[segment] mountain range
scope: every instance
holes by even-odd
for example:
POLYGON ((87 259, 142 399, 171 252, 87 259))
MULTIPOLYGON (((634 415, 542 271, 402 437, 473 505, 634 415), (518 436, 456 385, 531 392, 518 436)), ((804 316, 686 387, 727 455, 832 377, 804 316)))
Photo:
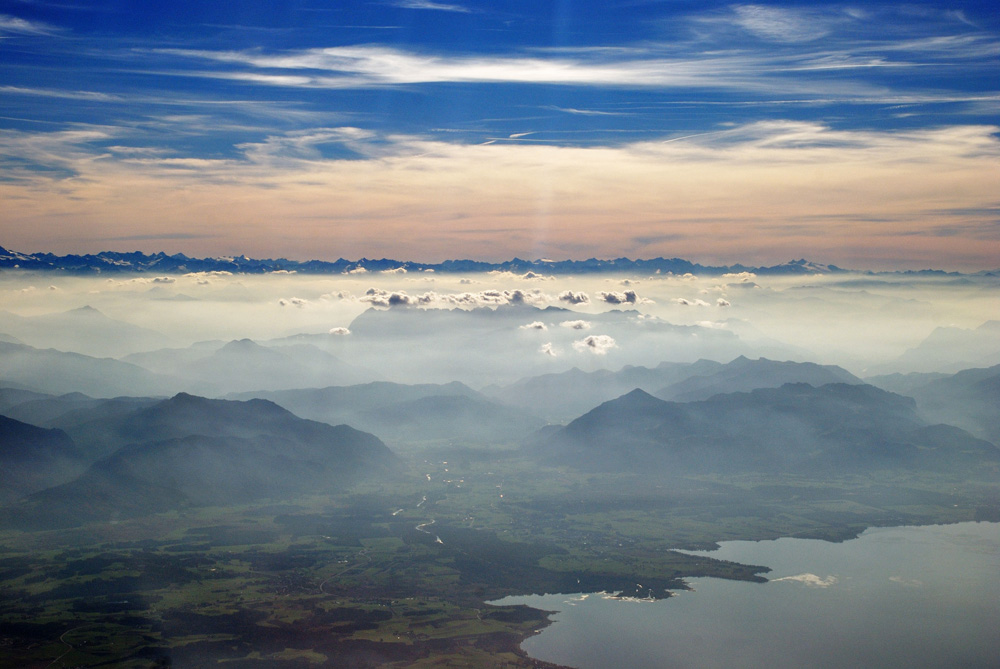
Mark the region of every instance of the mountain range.
POLYGON ((56 396, 17 388, 0 388, 0 486, 6 519, 16 527, 60 527, 202 505, 280 499, 342 487, 366 477, 388 480, 399 460, 382 440, 408 448, 447 444, 463 447, 509 445, 523 438, 525 452, 543 464, 602 471, 640 471, 656 476, 742 472, 847 474, 897 468, 971 473, 997 471, 1000 459, 997 407, 1000 402, 1000 366, 972 369, 948 376, 918 374, 886 380, 908 388, 911 398, 876 388, 835 366, 739 357, 726 364, 708 361, 585 372, 579 370, 527 378, 484 395, 460 383, 406 385, 387 382, 241 393, 215 400, 180 392, 169 399, 150 397, 95 398, 76 392, 56 396), (567 414, 588 403, 564 426, 546 424, 535 415, 567 414), (631 386, 629 390, 606 401, 600 396, 631 386))
MULTIPOLYGON (((51 253, 21 253, 0 247, 0 268, 42 270, 55 270, 80 274, 137 272, 144 273, 179 273, 221 271, 255 274, 283 271, 292 271, 308 274, 339 274, 363 268, 373 272, 402 268, 408 271, 428 271, 454 273, 505 271, 518 273, 541 272, 548 274, 584 274, 612 272, 723 274, 748 271, 763 275, 786 275, 847 272, 837 266, 800 259, 765 267, 751 267, 738 264, 727 266, 707 266, 677 258, 630 259, 626 258, 554 261, 549 259, 526 260, 517 258, 497 263, 469 260, 449 260, 439 263, 423 263, 385 259, 338 260, 334 261, 274 259, 253 259, 244 255, 207 258, 193 258, 183 254, 102 252, 93 254, 59 256, 51 253)), ((954 274, 933 270, 925 270, 933 274, 954 274)))
POLYGON ((717 395, 709 399, 687 403, 663 401, 639 389, 600 405, 559 430, 542 434, 528 447, 541 462, 587 469, 674 474, 738 472, 851 473, 889 468, 994 468, 1000 465, 1000 449, 956 427, 928 424, 918 413, 915 401, 868 385, 836 383, 816 387, 803 383, 790 383, 780 387, 717 395))

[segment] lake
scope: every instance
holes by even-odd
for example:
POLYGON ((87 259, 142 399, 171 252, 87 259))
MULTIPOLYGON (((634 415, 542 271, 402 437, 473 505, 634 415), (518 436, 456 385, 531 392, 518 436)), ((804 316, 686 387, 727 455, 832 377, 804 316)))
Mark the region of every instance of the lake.
POLYGON ((693 590, 661 601, 618 600, 603 594, 554 595, 509 597, 499 601, 505 604, 523 604, 554 612, 554 623, 521 645, 534 658, 586 669, 611 666, 636 668, 769 666, 774 667, 996 667, 1000 661, 1000 523, 967 523, 950 525, 869 529, 856 539, 840 543, 785 538, 772 541, 722 543, 720 550, 689 553, 771 567, 764 584, 697 578, 688 581, 693 590))

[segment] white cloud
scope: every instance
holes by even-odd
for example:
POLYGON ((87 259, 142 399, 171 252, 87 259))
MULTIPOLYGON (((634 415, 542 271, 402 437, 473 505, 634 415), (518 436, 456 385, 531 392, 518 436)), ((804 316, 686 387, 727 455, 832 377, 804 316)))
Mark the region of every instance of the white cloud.
POLYGON ((701 299, 689 300, 685 298, 676 298, 671 301, 677 304, 684 306, 710 306, 708 303, 701 299))
POLYGON ((283 307, 286 306, 294 306, 300 308, 304 307, 310 303, 306 299, 295 297, 286 299, 282 298, 278 300, 278 304, 283 307))
POLYGON ((347 270, 342 273, 350 275, 357 274, 364 274, 368 272, 368 270, 362 266, 357 266, 357 267, 347 270))
POLYGON ((408 271, 403 267, 394 268, 380 271, 383 274, 404 274, 408 271))
POLYGON ((592 335, 580 340, 573 342, 573 348, 579 352, 588 352, 598 355, 606 355, 609 350, 613 348, 617 348, 617 343, 613 338, 607 335, 592 335))
POLYGON ((376 288, 369 288, 363 297, 359 298, 359 302, 366 302, 378 307, 409 306, 416 305, 420 301, 418 297, 409 296, 405 291, 388 291, 376 288))
POLYGON ((176 277, 160 276, 158 277, 140 277, 124 280, 107 279, 107 284, 120 287, 125 287, 134 285, 167 284, 172 284, 176 282, 176 277))
POLYGON ((577 330, 582 330, 591 329, 593 323, 583 320, 571 320, 567 321, 560 322, 560 326, 565 328, 577 330))
POLYGON ((492 270, 486 273, 500 279, 540 280, 548 281, 555 280, 555 276, 548 276, 529 271, 523 274, 516 274, 512 272, 504 270, 492 270))
POLYGON ((329 330, 329 334, 334 335, 349 335, 350 331, 347 327, 334 327, 329 330))
POLYGON ((549 356, 554 357, 558 356, 558 351, 556 350, 551 342, 543 344, 539 349, 539 352, 549 356))
POLYGON ((716 305, 719 307, 727 307, 731 306, 731 303, 727 300, 721 297, 716 299, 716 305))
POLYGON ((534 330, 545 331, 549 328, 542 322, 540 321, 535 321, 525 325, 520 326, 520 329, 529 330, 534 330))
POLYGON ((609 291, 601 291, 597 293, 598 298, 609 304, 638 304, 651 303, 651 300, 639 297, 634 290, 627 290, 623 292, 609 291))
POLYGON ((582 292, 576 292, 571 290, 567 290, 562 292, 558 295, 558 299, 574 305, 589 303, 590 299, 586 293, 582 292))
MULTIPOLYGON (((518 304, 543 304, 549 299, 537 289, 525 291, 520 289, 510 290, 493 289, 476 292, 450 293, 439 293, 432 291, 413 296, 409 295, 404 291, 389 291, 378 288, 369 288, 363 297, 356 299, 380 307, 403 306, 418 306, 426 308, 460 308, 469 309, 486 307, 493 308, 505 305, 518 304)), ((355 299, 349 294, 337 294, 342 299, 355 299)))
POLYGON ((721 278, 725 279, 734 280, 741 282, 747 282, 756 279, 757 275, 753 272, 743 271, 745 272, 733 273, 727 273, 722 275, 721 278))
POLYGON ((188 278, 204 279, 209 278, 220 278, 233 276, 233 273, 228 271, 208 271, 206 272, 195 272, 184 274, 183 277, 188 278))

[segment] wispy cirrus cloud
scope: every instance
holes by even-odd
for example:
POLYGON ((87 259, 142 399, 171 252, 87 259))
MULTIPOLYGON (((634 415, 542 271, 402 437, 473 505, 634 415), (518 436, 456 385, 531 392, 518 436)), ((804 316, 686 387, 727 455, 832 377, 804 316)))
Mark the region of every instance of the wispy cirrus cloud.
POLYGON ((0 180, 15 181, 47 181, 52 178, 74 177, 88 172, 90 164, 106 155, 100 146, 101 142, 109 141, 126 133, 120 128, 94 126, 51 132, 31 132, 7 130, 0 130, 0 180))
POLYGON ((267 54, 256 52, 222 52, 183 50, 162 50, 165 54, 269 70, 269 72, 212 70, 192 73, 201 76, 244 80, 273 85, 338 88, 435 83, 524 83, 597 86, 688 86, 703 87, 711 84, 702 80, 706 76, 717 78, 732 70, 732 59, 724 57, 695 60, 643 59, 602 59, 511 56, 486 56, 471 54, 429 54, 376 45, 361 45, 308 50, 281 54, 267 54), (278 74, 278 70, 294 71, 298 74, 278 74))
POLYGON ((734 22, 743 29, 761 38, 781 42, 803 42, 815 40, 828 35, 831 30, 823 16, 817 16, 816 12, 808 10, 783 8, 758 5, 736 5, 731 8, 734 22))
POLYGON ((627 115, 627 112, 586 109, 566 108, 549 105, 542 108, 545 109, 561 112, 574 115, 589 116, 622 116, 627 115))
MULTIPOLYGON (((435 83, 493 83, 612 87, 701 89, 708 88, 773 89, 778 83, 759 79, 800 69, 807 60, 785 56, 767 59, 748 54, 715 54, 685 58, 645 53, 640 57, 605 57, 587 53, 577 57, 489 56, 470 54, 430 54, 377 45, 359 45, 274 54, 255 52, 223 52, 187 50, 162 50, 163 54, 253 68, 249 71, 224 69, 183 71, 184 75, 244 81, 268 85, 310 88, 354 88, 435 83)), ((779 85, 784 90, 805 89, 819 91, 819 87, 788 80, 779 85)), ((837 69, 837 62, 829 60, 825 69, 837 69)), ((855 62, 842 61, 841 67, 857 67, 855 62)), ((878 66, 878 62, 868 60, 866 67, 878 66)), ((834 84, 833 89, 844 88, 843 84, 834 84)), ((573 109, 570 113, 588 113, 573 109)), ((827 83, 823 90, 832 90, 827 83)))
MULTIPOLYGON (((232 97, 208 97, 204 95, 169 95, 158 93, 111 92, 65 88, 46 88, 0 85, 0 95, 27 98, 57 99, 103 104, 112 109, 117 106, 121 111, 120 117, 129 121, 119 123, 136 131, 145 128, 160 135, 171 126, 174 132, 222 133, 236 130, 277 131, 284 127, 302 124, 315 125, 346 120, 352 114, 340 111, 304 109, 302 104, 294 101, 243 99, 232 97), (248 123, 239 124, 236 118, 246 118, 248 123)), ((88 125, 77 121, 76 127, 88 125)), ((103 112, 104 118, 112 112, 103 112)))
POLYGON ((465 13, 472 13, 471 9, 460 5, 445 3, 433 2, 429 0, 396 0, 391 6, 407 9, 426 10, 465 13))
MULTIPOLYGON (((681 53, 671 44, 605 51, 585 49, 563 50, 555 53, 486 55, 471 53, 435 53, 369 44, 280 52, 165 49, 155 53, 191 63, 216 63, 219 67, 177 69, 177 74, 281 87, 344 89, 446 83, 525 84, 612 88, 705 90, 710 89, 786 95, 795 94, 840 99, 871 97, 893 91, 863 78, 830 77, 822 75, 867 70, 905 70, 964 59, 988 57, 1000 51, 1000 43, 986 34, 885 42, 811 44, 813 40, 795 39, 793 49, 711 49, 681 53)), ((559 107, 555 111, 584 116, 613 116, 621 112, 559 107)))
POLYGON ((6 14, 0 14, 0 39, 12 35, 51 35, 60 32, 59 28, 43 22, 24 19, 6 14))
POLYGON ((91 101, 120 102, 127 100, 124 96, 115 95, 97 91, 90 91, 25 87, 13 86, 0 86, 0 94, 7 95, 19 95, 62 99, 91 101))

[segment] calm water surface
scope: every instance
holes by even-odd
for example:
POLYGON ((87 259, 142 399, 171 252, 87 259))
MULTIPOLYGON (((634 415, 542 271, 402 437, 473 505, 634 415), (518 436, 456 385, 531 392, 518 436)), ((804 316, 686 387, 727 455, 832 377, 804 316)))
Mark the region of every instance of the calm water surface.
POLYGON ((718 551, 693 553, 771 567, 768 583, 758 584, 702 578, 688 580, 694 591, 656 602, 614 600, 600 594, 526 596, 500 600, 555 611, 554 623, 521 646, 534 658, 582 668, 613 667, 651 668, 686 667, 1000 667, 1000 523, 961 523, 956 525, 869 529, 857 539, 838 544, 814 540, 786 539, 758 542, 725 542, 718 551))

